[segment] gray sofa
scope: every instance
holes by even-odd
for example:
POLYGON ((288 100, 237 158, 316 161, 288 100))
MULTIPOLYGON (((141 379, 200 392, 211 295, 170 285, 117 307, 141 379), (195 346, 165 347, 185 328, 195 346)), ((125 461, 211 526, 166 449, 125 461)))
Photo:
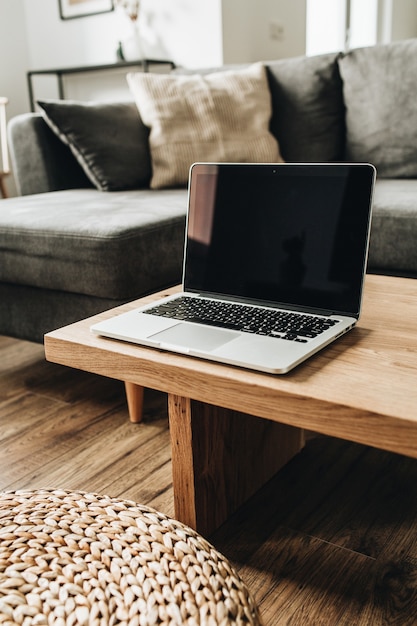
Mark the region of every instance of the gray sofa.
MULTIPOLYGON (((44 103, 47 120, 39 113, 20 115, 9 122, 9 136, 13 167, 20 196, 0 201, 0 334, 41 342, 45 332, 180 281, 187 193, 186 187, 151 190, 149 184, 152 168, 148 142, 149 131, 142 122, 133 102, 88 105, 63 101, 52 113, 61 115, 61 123, 71 125, 66 136, 50 122, 48 104, 44 103), (68 137, 82 141, 87 136, 87 145, 83 161, 74 157, 74 145, 68 145, 68 137), (92 128, 96 133, 98 141, 89 144, 92 128)), ((369 161, 377 167, 378 176, 375 197, 368 271, 417 277, 417 85, 415 79, 417 39, 337 54, 265 62, 272 106, 271 131, 278 141, 282 155, 286 162, 369 161)))

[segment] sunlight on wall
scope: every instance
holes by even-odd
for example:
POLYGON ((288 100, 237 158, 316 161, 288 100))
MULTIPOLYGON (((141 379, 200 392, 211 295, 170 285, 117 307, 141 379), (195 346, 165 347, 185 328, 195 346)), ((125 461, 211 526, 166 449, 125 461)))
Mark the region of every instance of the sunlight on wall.
POLYGON ((358 47, 376 45, 378 37, 378 0, 350 0, 351 7, 350 10, 350 24, 348 42, 349 49, 358 47))
POLYGON ((375 45, 378 41, 378 9, 385 9, 377 0, 307 0, 307 16, 306 45, 307 55, 319 54, 363 46, 375 45))
POLYGON ((346 28, 346 0, 307 0, 306 52, 308 56, 319 54, 343 50, 345 46, 346 28))

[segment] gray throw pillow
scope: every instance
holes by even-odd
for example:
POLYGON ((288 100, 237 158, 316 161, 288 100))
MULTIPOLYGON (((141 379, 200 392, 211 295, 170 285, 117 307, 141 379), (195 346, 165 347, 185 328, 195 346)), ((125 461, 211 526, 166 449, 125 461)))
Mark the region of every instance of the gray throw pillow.
POLYGON ((353 50, 338 60, 343 81, 344 98, 346 106, 347 141, 346 150, 346 158, 355 161, 369 161, 377 167, 379 177, 392 178, 412 178, 417 176, 417 106, 416 102, 417 60, 417 39, 413 39, 394 43, 353 50))
POLYGON ((311 57, 299 57, 270 62, 267 65, 273 112, 270 129, 278 140, 282 156, 286 162, 338 161, 342 159, 344 151, 344 110, 341 80, 337 63, 337 55, 333 53, 311 57))
POLYGON ((106 191, 126 190, 148 186, 151 175, 151 165, 148 139, 149 131, 142 121, 134 102, 107 103, 89 103, 62 100, 37 101, 47 123, 56 134, 70 149, 90 180, 99 190, 106 191))

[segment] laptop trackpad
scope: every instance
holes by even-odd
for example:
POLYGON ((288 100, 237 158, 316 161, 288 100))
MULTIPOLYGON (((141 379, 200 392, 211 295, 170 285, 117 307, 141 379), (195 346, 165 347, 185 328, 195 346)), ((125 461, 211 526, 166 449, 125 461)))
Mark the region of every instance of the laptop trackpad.
POLYGON ((191 324, 179 323, 178 324, 156 334, 152 335, 152 339, 156 340, 161 343, 162 348, 164 343, 168 346, 176 346, 191 350, 213 351, 229 341, 239 337, 239 333, 232 331, 209 327, 204 327, 191 324))

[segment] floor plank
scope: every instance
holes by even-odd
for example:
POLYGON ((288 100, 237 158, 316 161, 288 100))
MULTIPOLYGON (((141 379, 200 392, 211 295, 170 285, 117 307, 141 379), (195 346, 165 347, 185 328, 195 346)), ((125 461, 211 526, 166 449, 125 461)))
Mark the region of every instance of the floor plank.
MULTIPOLYGON (((417 460, 326 437, 310 436, 303 450, 225 524, 210 539, 233 563, 252 591, 261 609, 265 626, 376 626, 390 624, 405 626, 417 624, 417 460)), ((143 424, 129 423, 123 383, 44 362, 43 347, 0 336, 0 489, 49 488, 82 489, 135 500, 173 516, 170 450, 166 400, 163 395, 146 389, 143 424)))

